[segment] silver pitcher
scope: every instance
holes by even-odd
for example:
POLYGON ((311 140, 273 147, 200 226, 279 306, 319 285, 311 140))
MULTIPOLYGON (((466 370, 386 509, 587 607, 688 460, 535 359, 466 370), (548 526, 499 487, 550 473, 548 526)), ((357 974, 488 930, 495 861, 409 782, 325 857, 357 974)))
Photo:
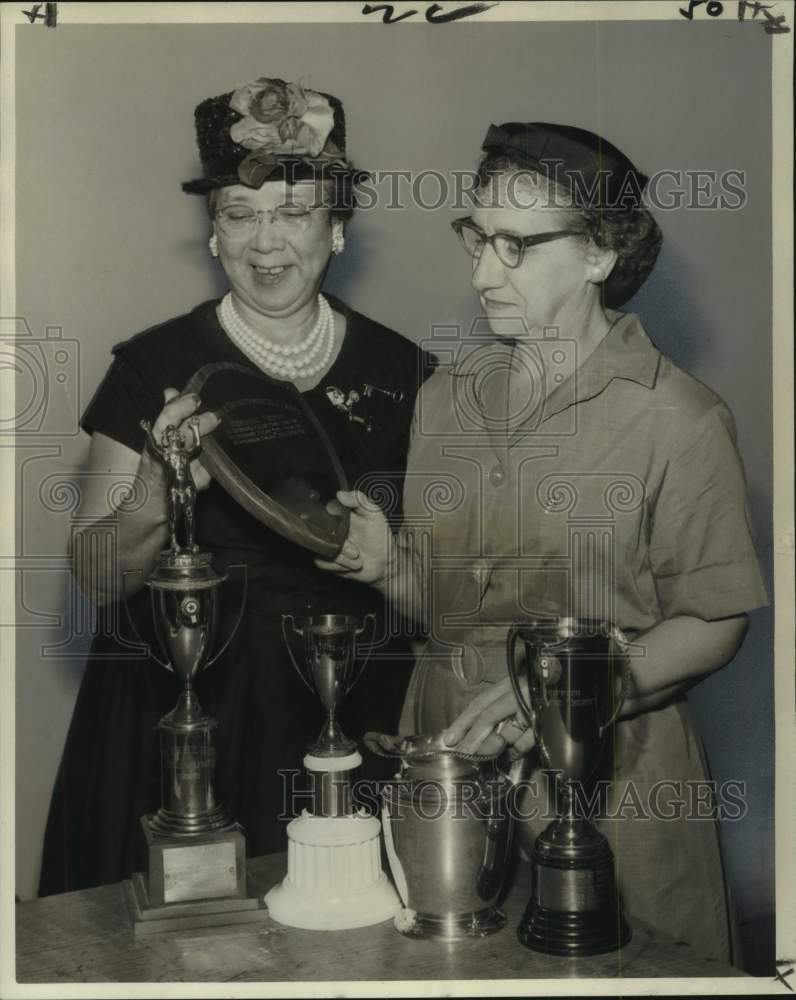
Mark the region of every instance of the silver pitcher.
POLYGON ((410 737, 403 739, 371 733, 365 736, 365 745, 378 754, 400 760, 400 770, 384 790, 382 819, 387 853, 394 881, 405 908, 395 917, 395 928, 408 937, 450 940, 483 936, 502 929, 507 919, 496 903, 503 884, 512 831, 509 805, 510 779, 497 768, 494 756, 458 753, 446 747, 439 737, 410 737))

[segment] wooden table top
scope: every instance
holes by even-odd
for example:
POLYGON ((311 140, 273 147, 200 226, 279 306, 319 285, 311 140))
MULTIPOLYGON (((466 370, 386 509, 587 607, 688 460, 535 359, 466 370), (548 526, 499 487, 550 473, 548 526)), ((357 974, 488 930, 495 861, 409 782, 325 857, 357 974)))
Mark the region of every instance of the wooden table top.
MULTIPOLYGON (((501 904, 509 920, 504 930, 485 938, 452 943, 404 938, 395 931, 391 921, 367 928, 328 932, 300 930, 279 925, 268 917, 257 923, 135 936, 125 904, 122 883, 16 904, 17 976, 18 983, 127 982, 261 982, 425 980, 466 980, 639 977, 712 977, 744 975, 738 969, 700 956, 689 947, 631 918, 634 938, 624 950, 608 955, 576 959, 545 956, 525 949, 517 942, 515 930, 529 896, 529 865, 521 864, 512 889, 501 904)), ((249 861, 250 892, 263 893, 285 876, 286 855, 278 854, 249 861)))

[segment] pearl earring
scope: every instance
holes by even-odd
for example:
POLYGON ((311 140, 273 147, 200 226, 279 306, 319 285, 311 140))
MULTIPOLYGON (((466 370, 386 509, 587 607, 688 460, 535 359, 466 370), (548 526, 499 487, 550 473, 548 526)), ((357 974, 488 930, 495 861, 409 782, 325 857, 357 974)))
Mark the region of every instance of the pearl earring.
POLYGON ((214 232, 210 237, 208 243, 210 253, 213 258, 217 258, 219 253, 218 246, 218 240, 217 236, 214 232))
POLYGON ((337 256, 344 251, 345 243, 343 224, 341 220, 337 219, 332 222, 332 253, 337 256))

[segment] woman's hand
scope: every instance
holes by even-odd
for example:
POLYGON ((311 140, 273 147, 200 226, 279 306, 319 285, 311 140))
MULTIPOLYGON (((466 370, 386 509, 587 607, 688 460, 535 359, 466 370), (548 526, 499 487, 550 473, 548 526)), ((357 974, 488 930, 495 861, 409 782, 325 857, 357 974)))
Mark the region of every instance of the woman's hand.
MULTIPOLYGON (((510 680, 506 677, 479 694, 442 734, 446 745, 462 752, 490 754, 498 752, 507 745, 511 747, 513 756, 518 757, 529 751, 535 744, 534 734, 518 705, 510 680)), ((521 681, 521 687, 527 699, 527 681, 521 681)))
MULTIPOLYGON (((98 534, 97 546, 101 546, 109 524, 113 524, 116 540, 116 558, 112 566, 83 556, 93 547, 88 542, 72 550, 74 575, 83 593, 96 605, 115 603, 123 593, 131 594, 142 588, 167 540, 168 508, 166 469, 158 457, 145 445, 142 454, 98 432, 92 436, 87 472, 82 482, 81 501, 78 511, 82 525, 78 532, 86 539, 98 534), (108 489, 109 476, 130 487, 127 491, 108 489), (130 503, 130 497, 141 497, 142 503, 130 503), (111 505, 110 494, 117 498, 117 506, 111 505)), ((166 426, 181 427, 189 443, 193 444, 194 436, 185 422, 196 414, 201 402, 194 394, 182 395, 170 388, 164 391, 165 403, 152 428, 153 436, 159 446, 166 426)), ((198 490, 206 488, 210 482, 210 476, 197 459, 191 462, 191 471, 198 490)), ((219 419, 208 411, 197 418, 200 436, 211 432, 219 425, 219 419)))
MULTIPOLYGON (((171 425, 181 430, 189 444, 193 443, 193 435, 187 423, 196 413, 201 404, 201 398, 196 393, 180 394, 176 388, 166 388, 164 392, 165 404, 155 421, 152 430, 155 440, 159 443, 166 428, 171 425)), ((165 471, 163 465, 157 457, 152 454, 149 448, 145 447, 141 457, 139 475, 150 485, 158 484, 162 488, 165 484, 165 471)), ((201 463, 202 458, 198 457, 190 462, 191 474, 197 490, 204 490, 210 485, 211 476, 201 463)), ((204 412, 196 418, 197 426, 200 438, 216 429, 221 421, 213 412, 204 412)))
POLYGON ((390 564, 394 546, 393 536, 386 518, 380 507, 360 491, 338 491, 336 499, 329 502, 326 509, 331 513, 340 514, 344 507, 350 510, 349 532, 345 542, 335 559, 331 561, 316 559, 315 563, 320 568, 379 588, 386 583, 390 572, 390 564))

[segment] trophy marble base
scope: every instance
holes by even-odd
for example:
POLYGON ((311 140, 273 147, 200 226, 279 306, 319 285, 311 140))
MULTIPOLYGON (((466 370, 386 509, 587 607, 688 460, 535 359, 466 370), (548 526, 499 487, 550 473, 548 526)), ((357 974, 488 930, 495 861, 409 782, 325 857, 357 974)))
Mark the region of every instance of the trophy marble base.
POLYGON ((245 840, 242 830, 236 824, 225 830, 189 836, 163 836, 152 832, 148 817, 142 817, 141 822, 147 846, 148 874, 136 873, 125 884, 126 897, 136 933, 140 933, 245 922, 264 918, 268 914, 257 897, 248 898, 245 859, 245 840))
POLYGON ((341 817, 314 816, 305 811, 288 825, 288 873, 283 882, 270 890, 264 898, 272 919, 288 926, 314 930, 338 930, 369 926, 393 918, 401 906, 397 893, 381 868, 380 837, 381 826, 378 819, 364 815, 341 817))

